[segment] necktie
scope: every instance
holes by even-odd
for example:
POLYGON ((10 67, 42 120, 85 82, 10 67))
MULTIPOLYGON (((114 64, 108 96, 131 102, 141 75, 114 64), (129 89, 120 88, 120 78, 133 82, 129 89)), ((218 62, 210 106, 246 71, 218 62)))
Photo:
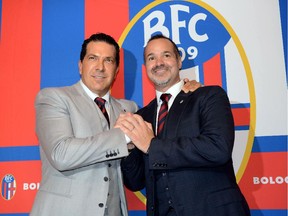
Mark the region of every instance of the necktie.
POLYGON ((100 97, 98 97, 94 100, 95 102, 98 106, 99 108, 102 112, 106 119, 108 123, 109 129, 110 127, 110 123, 107 111, 105 107, 105 104, 106 100, 100 97))
POLYGON ((168 113, 168 102, 171 97, 171 94, 162 94, 160 98, 162 101, 162 102, 158 115, 158 123, 157 132, 157 136, 160 136, 163 130, 166 117, 168 113))

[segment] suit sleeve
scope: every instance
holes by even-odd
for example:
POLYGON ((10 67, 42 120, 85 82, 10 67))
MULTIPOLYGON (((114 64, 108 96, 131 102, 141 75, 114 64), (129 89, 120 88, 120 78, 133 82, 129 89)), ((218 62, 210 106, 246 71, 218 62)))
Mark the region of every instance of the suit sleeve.
MULTIPOLYGON (((222 88, 213 86, 215 87, 203 87, 198 90, 192 95, 188 104, 181 115, 177 116, 180 120, 173 123, 177 125, 175 135, 173 138, 168 135, 175 132, 173 131, 169 132, 166 138, 161 139, 155 138, 152 141, 149 150, 149 169, 171 169, 220 166, 231 160, 234 140, 234 123, 229 100, 225 92, 222 88)), ((171 115, 169 121, 175 116, 171 115)))
POLYGON ((141 151, 136 148, 129 154, 129 156, 121 160, 121 168, 123 175, 123 181, 126 187, 132 191, 137 191, 142 190, 145 186, 145 173, 144 158, 142 157, 145 157, 142 153, 141 151))
POLYGON ((52 166, 60 171, 70 170, 109 160, 123 157, 128 155, 127 145, 124 134, 118 129, 112 129, 108 131, 103 131, 98 119, 91 125, 91 117, 95 118, 95 114, 91 112, 83 111, 79 108, 83 108, 83 104, 79 105, 75 103, 79 103, 67 98, 68 96, 64 94, 60 91, 55 89, 44 89, 38 94, 35 102, 36 112, 36 131, 41 147, 52 166), (79 130, 81 130, 82 136, 80 135, 79 130), (84 133, 90 136, 83 136, 84 133))

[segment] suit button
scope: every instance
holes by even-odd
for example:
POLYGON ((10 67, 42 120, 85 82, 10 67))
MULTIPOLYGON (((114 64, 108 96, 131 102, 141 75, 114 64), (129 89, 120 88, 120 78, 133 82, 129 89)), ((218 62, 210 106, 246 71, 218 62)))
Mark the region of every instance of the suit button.
POLYGON ((104 177, 104 181, 107 182, 109 180, 108 177, 104 177))
POLYGON ((163 171, 162 176, 166 176, 166 172, 164 172, 163 171))
POLYGON ((108 166, 109 167, 113 166, 109 163, 108 166))
POLYGON ((98 206, 102 208, 103 206, 104 208, 104 204, 103 203, 99 203, 98 206))

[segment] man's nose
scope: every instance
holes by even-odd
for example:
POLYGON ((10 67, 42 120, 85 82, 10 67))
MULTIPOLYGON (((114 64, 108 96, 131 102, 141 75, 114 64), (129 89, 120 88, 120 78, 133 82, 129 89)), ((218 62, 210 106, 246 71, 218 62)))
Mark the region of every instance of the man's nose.
POLYGON ((156 58, 156 65, 163 65, 164 63, 163 59, 161 57, 157 57, 159 58, 156 58))
POLYGON ((105 69, 104 65, 104 61, 99 60, 98 62, 97 60, 96 66, 96 70, 98 71, 102 71, 100 72, 104 71, 104 67, 105 69))

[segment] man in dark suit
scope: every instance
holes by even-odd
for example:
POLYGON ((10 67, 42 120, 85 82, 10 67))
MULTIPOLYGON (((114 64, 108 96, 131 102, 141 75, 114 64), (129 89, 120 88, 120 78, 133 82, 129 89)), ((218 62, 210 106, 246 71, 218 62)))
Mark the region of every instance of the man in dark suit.
POLYGON ((177 47, 173 41, 163 35, 156 35, 149 40, 144 50, 144 59, 148 77, 153 83, 156 90, 156 98, 135 114, 121 114, 116 124, 136 146, 126 158, 122 160, 121 166, 126 187, 134 192, 146 187, 147 203, 147 216, 162 216, 167 215, 176 216, 246 216, 250 215, 249 207, 237 184, 233 168, 232 155, 234 140, 234 123, 229 101, 226 93, 220 86, 213 86, 201 87, 194 92, 184 93, 181 89, 184 82, 180 80, 179 73, 182 63, 177 47), (167 100, 160 101, 163 93, 168 94, 167 100), (167 101, 166 108, 169 112, 165 112, 165 101, 167 101))

